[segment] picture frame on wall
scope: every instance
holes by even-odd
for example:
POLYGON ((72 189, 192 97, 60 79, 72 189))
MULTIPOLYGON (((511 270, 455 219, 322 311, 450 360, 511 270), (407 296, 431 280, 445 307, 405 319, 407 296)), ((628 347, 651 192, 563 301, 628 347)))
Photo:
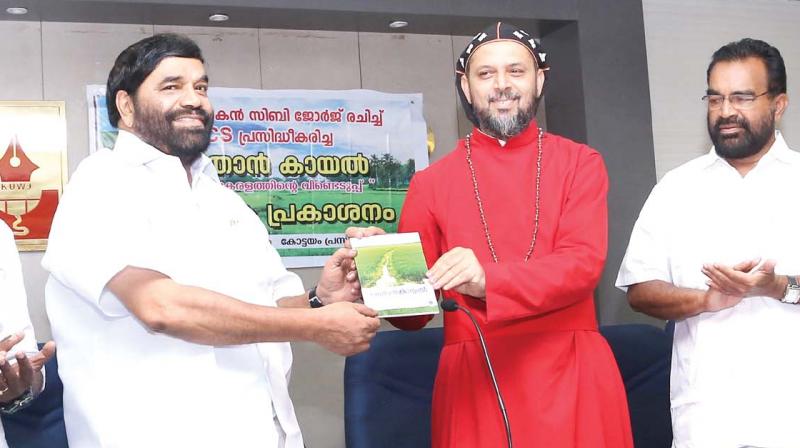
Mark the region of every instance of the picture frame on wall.
POLYGON ((65 105, 64 101, 0 101, 0 218, 11 228, 19 251, 40 251, 45 249, 55 211, 67 180, 67 147, 65 105))

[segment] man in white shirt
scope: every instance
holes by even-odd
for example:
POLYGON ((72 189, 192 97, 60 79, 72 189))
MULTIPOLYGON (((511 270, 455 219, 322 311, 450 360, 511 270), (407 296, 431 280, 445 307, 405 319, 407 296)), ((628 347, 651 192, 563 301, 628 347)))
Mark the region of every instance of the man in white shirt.
MULTIPOLYGON (((55 346, 53 342, 48 342, 39 353, 31 321, 29 317, 20 261, 12 232, 4 222, 0 220, 0 339, 0 404, 0 414, 11 414, 23 408, 35 398, 44 388, 43 365, 55 354, 55 346)), ((0 448, 7 448, 2 425, 0 422, 0 448)))
POLYGON ((714 53, 707 74, 708 130, 715 147, 708 153, 666 174, 653 190, 636 223, 616 284, 626 290, 632 308, 659 318, 676 320, 671 371, 671 406, 675 447, 723 448, 749 446, 767 448, 800 447, 800 427, 797 423, 797 406, 800 401, 800 357, 795 354, 800 334, 800 292, 795 275, 800 274, 800 251, 795 241, 800 208, 795 206, 800 176, 800 154, 789 149, 776 126, 788 104, 785 66, 779 51, 763 41, 745 39, 725 45, 714 53))
MULTIPOLYGON (((203 154, 209 142, 214 112, 207 96, 208 81, 199 47, 184 35, 160 34, 135 43, 119 55, 108 77, 107 94, 109 119, 121 130, 113 150, 101 150, 83 161, 67 187, 56 213, 43 265, 51 274, 46 287, 47 310, 59 349, 60 372, 64 385, 65 422, 71 447, 304 447, 287 387, 291 361, 290 341, 312 341, 345 356, 366 350, 379 325, 374 310, 354 302, 361 294, 351 263, 356 251, 340 248, 326 264, 316 288, 306 294, 298 277, 285 269, 262 223, 237 195, 219 184, 213 163, 203 154)), ((364 236, 378 229, 350 229, 349 236, 364 236)))

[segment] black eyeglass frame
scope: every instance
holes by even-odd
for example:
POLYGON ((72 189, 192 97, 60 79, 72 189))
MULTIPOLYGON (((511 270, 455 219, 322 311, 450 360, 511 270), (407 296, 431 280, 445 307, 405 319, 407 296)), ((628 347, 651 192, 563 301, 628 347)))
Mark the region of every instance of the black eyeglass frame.
POLYGON ((701 100, 705 102, 709 110, 717 110, 721 108, 726 100, 730 103, 732 107, 738 110, 745 110, 750 109, 758 98, 771 93, 769 90, 757 95, 742 93, 736 93, 727 95, 711 94, 704 95, 701 100), (718 104, 711 104, 715 102, 719 100, 718 104))

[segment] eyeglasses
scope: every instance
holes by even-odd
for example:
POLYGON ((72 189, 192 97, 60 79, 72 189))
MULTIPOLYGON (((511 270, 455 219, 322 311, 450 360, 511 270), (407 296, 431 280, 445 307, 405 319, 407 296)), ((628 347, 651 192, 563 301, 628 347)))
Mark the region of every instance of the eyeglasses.
POLYGON ((756 99, 769 93, 769 91, 766 91, 761 94, 756 95, 752 94, 735 94, 725 95, 711 94, 703 96, 702 100, 707 103, 708 110, 717 110, 722 107, 726 98, 727 98, 731 106, 732 107, 738 110, 746 110, 752 108, 756 99))

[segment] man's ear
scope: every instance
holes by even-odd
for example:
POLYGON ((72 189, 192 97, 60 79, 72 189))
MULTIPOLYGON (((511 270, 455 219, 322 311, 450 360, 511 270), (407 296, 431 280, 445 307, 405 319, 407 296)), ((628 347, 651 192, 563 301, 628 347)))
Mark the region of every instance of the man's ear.
POLYGON ((775 97, 775 123, 779 122, 787 108, 789 102, 788 97, 785 93, 781 93, 775 97))
POLYGON ((537 87, 536 96, 537 98, 541 98, 545 81, 545 71, 541 69, 537 69, 536 73, 536 77, 537 87))
POLYGON ((120 121, 128 128, 132 128, 134 123, 134 107, 132 98, 124 89, 117 92, 115 100, 118 111, 120 115, 120 121))
POLYGON ((460 79, 461 85, 462 90, 465 96, 465 97, 469 104, 472 104, 472 100, 470 94, 469 83, 467 79, 467 74, 463 74, 460 79))

